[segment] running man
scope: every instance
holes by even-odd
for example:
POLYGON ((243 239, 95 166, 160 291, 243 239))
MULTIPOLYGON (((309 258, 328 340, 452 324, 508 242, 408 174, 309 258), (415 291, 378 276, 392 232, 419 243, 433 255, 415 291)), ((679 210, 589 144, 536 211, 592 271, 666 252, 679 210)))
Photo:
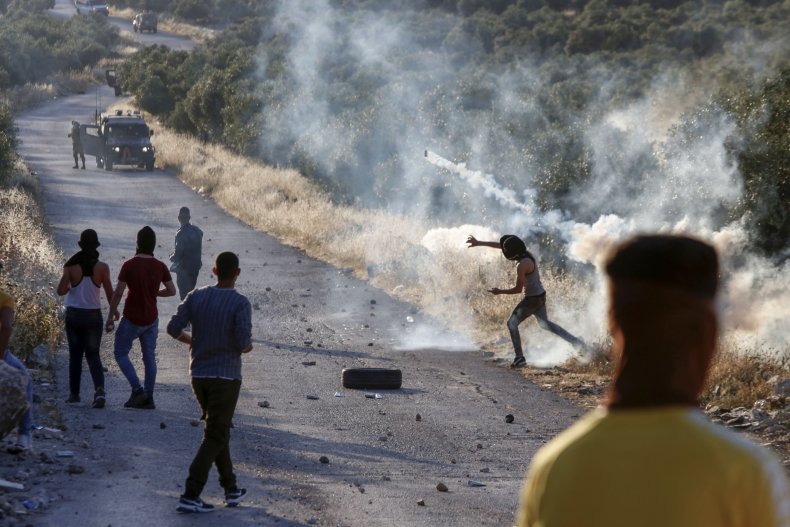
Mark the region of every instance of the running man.
POLYGON ((213 272, 217 278, 216 285, 201 287, 189 293, 180 305, 168 324, 167 331, 170 336, 190 346, 190 372, 193 390, 205 420, 205 427, 202 442, 190 466, 183 493, 176 508, 179 513, 210 512, 215 508, 200 498, 212 465, 216 466, 227 506, 238 506, 247 490, 237 486, 229 449, 230 430, 241 386, 241 355, 252 351, 251 328, 251 305, 247 298, 235 290, 235 283, 240 273, 238 256, 231 252, 223 252, 217 256, 213 272), (189 324, 193 327, 193 334, 184 330, 189 324))
POLYGON ((519 328, 519 324, 534 314, 540 327, 553 333, 565 340, 578 350, 584 349, 584 343, 557 324, 548 320, 546 306, 546 292, 540 280, 537 262, 521 239, 513 235, 502 236, 499 242, 493 241, 480 241, 470 235, 466 242, 470 248, 479 246, 500 249, 506 259, 516 262, 516 283, 511 289, 492 288, 487 291, 495 295, 508 294, 524 294, 524 298, 516 307, 507 321, 507 325, 515 351, 515 358, 510 367, 517 368, 522 367, 527 364, 523 352, 519 328))

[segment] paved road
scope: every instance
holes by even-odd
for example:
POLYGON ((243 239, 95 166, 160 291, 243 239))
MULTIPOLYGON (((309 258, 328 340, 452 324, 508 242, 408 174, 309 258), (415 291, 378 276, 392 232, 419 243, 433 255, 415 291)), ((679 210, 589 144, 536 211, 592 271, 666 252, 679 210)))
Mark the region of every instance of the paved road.
MULTIPOLYGON (((153 34, 148 32, 142 33, 135 33, 133 30, 131 20, 120 18, 112 15, 112 10, 108 20, 118 27, 128 37, 142 44, 147 45, 157 44, 164 45, 177 50, 191 50, 195 45, 194 41, 187 37, 174 34, 163 31, 153 34)), ((56 0, 56 5, 50 12, 55 16, 65 18, 75 16, 76 12, 73 2, 66 0, 56 0)))
MULTIPOLYGON (((166 257, 171 250, 179 206, 187 205, 204 231, 204 267, 198 283, 211 283, 209 261, 223 249, 240 253, 242 272, 237 288, 253 302, 255 350, 244 358, 244 381, 232 435, 232 448, 241 484, 251 492, 243 508, 219 510, 199 522, 204 525, 332 525, 356 526, 427 525, 511 525, 524 472, 534 450, 572 422, 579 410, 484 357, 480 351, 395 350, 404 335, 423 320, 416 310, 361 281, 243 224, 166 172, 119 169, 107 174, 88 159, 88 170, 72 170, 70 141, 66 136, 71 118, 89 122, 94 110, 95 94, 64 97, 18 117, 20 152, 42 179, 45 213, 57 243, 67 255, 75 251, 79 231, 92 226, 100 233, 102 256, 116 276, 122 261, 133 255, 135 232, 148 224, 158 233, 157 257, 166 257), (343 367, 395 367, 403 369, 404 387, 375 400, 339 385, 343 367), (446 494, 434 489, 440 480, 450 488, 446 494), (483 481, 487 487, 468 487, 469 479, 483 481), (514 424, 505 424, 505 414, 515 415, 514 424), (315 360, 315 366, 302 366, 304 359, 315 360), (318 462, 321 455, 329 457, 328 465, 318 462)), ((187 377, 187 350, 159 329, 156 411, 122 409, 130 390, 113 361, 110 335, 103 338, 102 355, 108 369, 108 409, 92 411, 87 403, 61 407, 76 461, 87 469, 80 475, 54 474, 61 495, 37 524, 62 527, 192 525, 196 519, 173 512, 190 460, 200 440, 201 429, 190 424, 198 415, 187 377)), ((64 399, 67 385, 64 349, 58 352, 58 381, 64 399)), ((65 447, 60 439, 40 438, 36 447, 51 454, 65 447)), ((219 504, 220 490, 213 474, 203 498, 219 504)), ((174 298, 160 301, 161 327, 176 308, 174 298)), ((82 398, 89 401, 91 381, 85 367, 82 398)), ((102 100, 113 99, 109 88, 101 87, 102 100)))

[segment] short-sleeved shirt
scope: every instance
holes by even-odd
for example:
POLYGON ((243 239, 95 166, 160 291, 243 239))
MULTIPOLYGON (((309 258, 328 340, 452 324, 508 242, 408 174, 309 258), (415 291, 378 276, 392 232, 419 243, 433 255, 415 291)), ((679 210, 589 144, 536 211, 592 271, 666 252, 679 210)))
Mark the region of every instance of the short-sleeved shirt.
POLYGON ((752 527, 787 527, 790 523, 790 498, 787 479, 782 467, 769 451, 713 423, 701 411, 685 407, 607 411, 602 408, 591 412, 539 450, 532 461, 522 494, 517 525, 521 527, 633 527, 752 527))
POLYGON ((171 275, 166 265, 158 259, 151 257, 144 257, 138 255, 123 263, 117 279, 127 284, 128 291, 122 315, 132 323, 139 326, 146 326, 151 324, 158 318, 157 301, 157 294, 160 289, 161 284, 172 281, 171 275))
POLYGON ((0 290, 0 309, 7 307, 14 308, 15 304, 13 297, 2 290, 0 290))

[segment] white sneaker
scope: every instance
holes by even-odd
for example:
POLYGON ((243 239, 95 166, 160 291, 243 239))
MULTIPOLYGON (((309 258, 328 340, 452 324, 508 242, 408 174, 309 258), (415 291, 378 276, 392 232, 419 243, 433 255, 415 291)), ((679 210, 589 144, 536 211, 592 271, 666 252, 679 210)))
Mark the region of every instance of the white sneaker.
POLYGON ((17 454, 28 452, 32 449, 32 438, 29 432, 25 434, 18 434, 17 441, 15 444, 7 449, 8 453, 17 454))

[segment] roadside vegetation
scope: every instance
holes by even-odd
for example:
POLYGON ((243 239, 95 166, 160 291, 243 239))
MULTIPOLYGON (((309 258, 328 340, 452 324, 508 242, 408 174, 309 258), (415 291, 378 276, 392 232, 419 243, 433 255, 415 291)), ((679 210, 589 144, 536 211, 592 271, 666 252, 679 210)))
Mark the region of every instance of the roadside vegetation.
POLYGON ((53 0, 13 0, 0 3, 0 258, 4 263, 4 270, 0 276, 0 285, 16 298, 16 324, 11 347, 24 358, 37 345, 43 343, 54 345, 60 337, 62 329, 52 283, 59 278, 59 267, 62 257, 51 238, 42 214, 38 179, 20 160, 15 150, 14 113, 32 105, 68 92, 79 92, 95 82, 91 68, 110 55, 119 41, 118 33, 102 17, 80 16, 62 20, 46 15, 44 11, 54 6, 53 0))
POLYGON ((62 327, 59 317, 57 304, 52 293, 54 281, 59 279, 58 266, 62 258, 49 233, 42 212, 38 179, 18 158, 13 149, 15 142, 13 119, 9 107, 0 101, 0 258, 5 266, 0 276, 0 286, 15 298, 17 304, 15 328, 10 348, 24 359, 37 344, 46 343, 52 346, 60 339, 62 327))

